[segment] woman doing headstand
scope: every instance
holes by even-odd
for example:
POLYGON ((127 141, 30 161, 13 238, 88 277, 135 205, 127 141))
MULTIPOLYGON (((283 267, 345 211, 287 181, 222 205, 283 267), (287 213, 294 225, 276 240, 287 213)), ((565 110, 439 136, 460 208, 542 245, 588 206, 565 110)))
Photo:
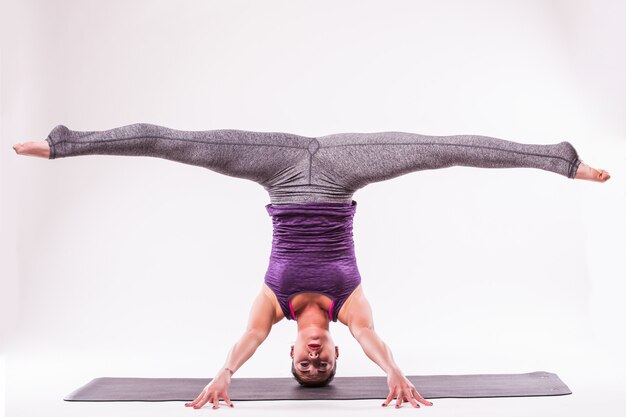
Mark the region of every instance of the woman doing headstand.
POLYGON ((354 192, 368 184, 389 179, 415 171, 457 166, 493 168, 535 168, 553 172, 566 177, 603 182, 610 178, 608 172, 591 168, 579 160, 576 150, 568 141, 546 145, 527 144, 477 135, 431 136, 403 132, 349 133, 335 134, 314 138, 285 133, 235 130, 182 131, 147 123, 138 123, 103 131, 73 131, 62 125, 56 126, 44 141, 33 141, 13 146, 18 154, 54 159, 83 155, 115 155, 156 157, 202 167, 230 176, 251 180, 263 186, 269 193, 271 203, 265 206, 273 221, 273 241, 269 264, 261 290, 252 304, 246 330, 230 351, 223 367, 194 401, 184 404, 198 409, 210 401, 216 409, 221 398, 232 407, 228 392, 232 376, 252 355, 268 335, 272 326, 284 318, 297 321, 298 334, 290 352, 292 373, 299 383, 306 386, 325 386, 335 375, 339 350, 329 333, 329 323, 338 321, 347 326, 368 357, 386 372, 389 391, 384 407, 397 397, 396 408, 406 401, 416 407, 433 404, 423 398, 394 361, 390 349, 375 332, 370 305, 363 291, 354 251, 352 224, 357 202, 351 199, 354 192))

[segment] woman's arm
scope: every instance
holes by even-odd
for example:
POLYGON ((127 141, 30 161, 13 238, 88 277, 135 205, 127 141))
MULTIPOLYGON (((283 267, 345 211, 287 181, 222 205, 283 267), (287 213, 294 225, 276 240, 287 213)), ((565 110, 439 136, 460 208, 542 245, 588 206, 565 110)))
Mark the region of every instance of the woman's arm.
POLYGON ((414 386, 404 375, 395 362, 391 351, 387 344, 379 337, 374 328, 372 311, 369 302, 361 290, 355 296, 347 307, 347 324, 351 333, 359 343, 367 356, 384 370, 387 375, 387 380, 390 392, 387 398, 382 405, 385 406, 397 396, 396 407, 400 407, 403 401, 408 401, 415 407, 419 407, 418 401, 431 407, 432 403, 424 399, 419 393, 414 386))
POLYGON ((227 393, 231 380, 231 376, 248 360, 267 337, 276 319, 275 310, 273 301, 266 291, 264 286, 261 291, 257 296, 250 310, 248 324, 246 329, 240 338, 231 349, 224 364, 217 374, 212 380, 203 390, 194 401, 185 404, 185 406, 192 406, 195 408, 201 408, 206 402, 213 402, 213 408, 219 408, 219 399, 223 398, 228 405, 232 407, 234 406, 230 400, 227 393))
POLYGON ((355 293, 355 297, 351 300, 347 310, 348 315, 347 324, 352 335, 359 343, 367 356, 380 367, 387 374, 393 371, 400 371, 398 366, 394 360, 390 349, 378 335, 374 328, 372 311, 369 302, 361 290, 359 293, 355 293))
POLYGON ((275 309, 272 300, 263 286, 252 305, 246 329, 240 338, 234 345, 229 353, 222 369, 228 368, 234 373, 249 359, 268 336, 275 321, 275 309))

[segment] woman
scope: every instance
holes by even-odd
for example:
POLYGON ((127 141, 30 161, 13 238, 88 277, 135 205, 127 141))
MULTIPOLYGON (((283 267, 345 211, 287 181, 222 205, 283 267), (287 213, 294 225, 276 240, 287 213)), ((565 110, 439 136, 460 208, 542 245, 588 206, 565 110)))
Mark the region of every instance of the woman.
POLYGON ((356 208, 352 193, 368 184, 389 179, 415 171, 456 166, 495 168, 527 167, 551 171, 569 178, 604 182, 610 178, 608 172, 591 168, 578 159, 578 153, 568 141, 546 145, 531 145, 478 135, 430 136, 404 132, 344 133, 314 138, 285 133, 235 130, 183 131, 146 123, 139 123, 104 131, 73 131, 62 125, 56 126, 44 141, 33 141, 14 145, 16 153, 53 159, 83 155, 116 155, 157 157, 202 167, 227 175, 255 181, 268 191, 272 203, 265 206, 274 226, 272 252, 262 288, 251 307, 247 328, 231 350, 222 369, 193 401, 184 405, 199 408, 210 401, 218 409, 220 398, 233 407, 228 395, 232 375, 249 359, 268 335, 273 325, 284 318, 297 321, 298 334, 290 352, 292 372, 300 384, 307 386, 324 386, 335 376, 339 351, 329 332, 329 323, 338 321, 347 326, 368 357, 385 371, 390 393, 382 405, 386 406, 396 397, 396 408, 406 401, 417 407, 433 404, 423 398, 394 361, 389 347, 380 339, 374 328, 371 308, 364 293, 355 257, 352 236, 352 221, 356 208))

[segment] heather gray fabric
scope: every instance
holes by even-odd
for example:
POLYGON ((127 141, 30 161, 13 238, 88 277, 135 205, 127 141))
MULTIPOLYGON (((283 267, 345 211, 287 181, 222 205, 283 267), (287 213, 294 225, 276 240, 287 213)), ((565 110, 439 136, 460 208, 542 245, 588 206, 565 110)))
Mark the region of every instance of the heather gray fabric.
MULTIPOLYGON (((523 374, 435 375, 431 376, 407 376, 423 397, 428 399, 441 398, 516 397, 523 396, 543 396, 564 395, 572 393, 556 374, 542 371, 523 374)), ((228 394, 232 401, 251 400, 316 400, 385 399, 389 393, 385 375, 367 377, 336 377, 328 386, 316 388, 303 387, 292 378, 232 378, 228 394)), ((126 378, 104 377, 94 379, 65 397, 64 401, 192 401, 212 379, 208 378, 126 378)))
POLYGON ((567 141, 544 145, 520 143, 486 136, 470 135, 432 136, 403 132, 347 133, 333 134, 316 138, 277 132, 259 132, 229 129, 198 131, 184 131, 146 123, 138 123, 103 131, 73 131, 62 125, 56 126, 46 139, 51 147, 50 159, 82 155, 117 155, 157 157, 206 168, 226 175, 255 181, 267 190, 272 204, 297 204, 313 202, 351 203, 354 192, 370 183, 386 180, 415 171, 456 166, 492 168, 537 168, 573 178, 580 163, 576 149, 567 141))

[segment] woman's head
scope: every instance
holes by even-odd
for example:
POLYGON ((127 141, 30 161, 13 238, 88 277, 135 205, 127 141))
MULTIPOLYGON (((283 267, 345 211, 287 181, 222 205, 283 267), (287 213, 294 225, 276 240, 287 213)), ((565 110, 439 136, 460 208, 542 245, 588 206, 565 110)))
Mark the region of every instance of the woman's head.
POLYGON ((328 329, 317 326, 307 326, 309 327, 300 328, 295 343, 291 347, 290 355, 292 359, 291 371, 297 381, 302 385, 309 387, 317 387, 324 386, 330 383, 334 377, 336 371, 337 361, 339 354, 338 346, 335 345, 328 329))

